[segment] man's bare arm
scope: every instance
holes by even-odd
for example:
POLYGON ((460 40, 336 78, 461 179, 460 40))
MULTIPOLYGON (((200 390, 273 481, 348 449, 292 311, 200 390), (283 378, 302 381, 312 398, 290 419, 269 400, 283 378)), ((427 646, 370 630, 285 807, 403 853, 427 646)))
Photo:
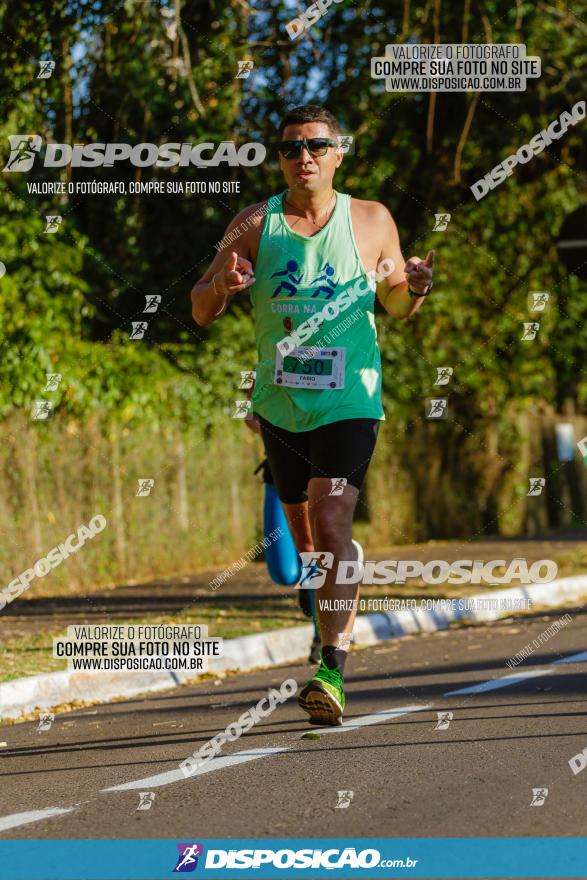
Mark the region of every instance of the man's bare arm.
POLYGON ((221 317, 224 313, 232 296, 245 290, 255 283, 254 271, 250 258, 250 238, 252 227, 242 234, 240 228, 244 218, 248 218, 256 205, 239 213, 227 227, 224 238, 237 231, 239 234, 234 244, 223 247, 218 251, 209 267, 191 291, 192 317, 199 326, 206 326, 221 317))
POLYGON ((382 228, 382 244, 379 262, 386 259, 394 261, 395 269, 377 285, 377 296, 385 310, 393 317, 399 320, 404 320, 410 317, 420 308, 424 301, 424 297, 411 296, 408 288, 425 294, 431 282, 434 257, 432 250, 424 262, 417 257, 412 257, 406 263, 402 255, 397 227, 388 210, 382 205, 377 205, 377 228, 382 228))

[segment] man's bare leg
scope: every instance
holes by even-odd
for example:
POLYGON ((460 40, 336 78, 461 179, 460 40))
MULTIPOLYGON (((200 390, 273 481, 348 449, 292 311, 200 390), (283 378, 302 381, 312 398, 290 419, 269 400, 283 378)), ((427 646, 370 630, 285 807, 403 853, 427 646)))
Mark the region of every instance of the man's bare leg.
POLYGON ((352 523, 359 492, 354 486, 347 484, 342 495, 329 495, 333 482, 328 478, 312 478, 308 486, 310 524, 315 552, 331 552, 334 558, 332 568, 328 571, 325 583, 316 593, 316 606, 319 619, 323 647, 332 646, 338 650, 348 651, 348 640, 344 635, 352 633, 358 605, 359 583, 336 584, 336 574, 339 560, 356 560, 357 551, 352 542, 352 523), (334 604, 334 599, 343 601, 334 604))
MULTIPOLYGON (((313 552, 314 548, 308 512, 308 501, 296 504, 283 504, 291 534, 298 552, 313 552)), ((313 620, 314 628, 314 634, 309 653, 309 662, 314 663, 320 662, 321 644, 313 591, 301 588, 298 592, 299 604, 304 614, 313 620)))
POLYGON ((288 504, 282 503, 293 539, 298 552, 312 552, 314 548, 309 516, 308 511, 308 501, 295 504, 288 504))
POLYGON ((330 495, 332 484, 331 478, 312 478, 308 487, 309 500, 308 512, 316 559, 321 552, 333 554, 333 567, 327 570, 324 585, 313 594, 319 618, 322 646, 320 667, 298 694, 298 704, 308 713, 310 722, 316 724, 341 724, 345 703, 343 672, 358 603, 359 581, 347 584, 335 583, 339 561, 356 561, 357 550, 352 541, 352 520, 359 493, 355 487, 347 485, 342 495, 330 495))

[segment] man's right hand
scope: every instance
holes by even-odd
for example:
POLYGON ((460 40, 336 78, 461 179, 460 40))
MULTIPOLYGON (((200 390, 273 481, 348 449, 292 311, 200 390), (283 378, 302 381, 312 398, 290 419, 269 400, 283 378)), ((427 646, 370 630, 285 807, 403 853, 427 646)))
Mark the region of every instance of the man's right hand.
POLYGON ((251 262, 245 258, 238 256, 236 252, 232 252, 227 257, 222 267, 214 276, 214 286, 217 293, 224 296, 231 296, 245 290, 254 284, 256 280, 251 262))
POLYGON ((249 412, 244 419, 245 424, 254 432, 261 435, 260 422, 257 416, 249 412))

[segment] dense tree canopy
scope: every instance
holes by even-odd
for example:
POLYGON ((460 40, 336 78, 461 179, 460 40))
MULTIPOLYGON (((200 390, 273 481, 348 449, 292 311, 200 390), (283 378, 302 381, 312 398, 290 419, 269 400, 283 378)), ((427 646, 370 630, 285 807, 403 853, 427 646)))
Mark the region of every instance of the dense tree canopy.
POLYGON ((355 138, 356 154, 346 157, 335 183, 340 190, 386 203, 397 220, 405 257, 437 247, 436 293, 412 321, 395 325, 381 312, 378 322, 388 414, 406 419, 421 411, 421 399, 431 393, 436 366, 453 366, 452 413, 460 427, 539 400, 559 408, 564 400, 582 408, 587 400, 584 286, 559 263, 555 241, 563 219, 581 203, 584 186, 584 124, 575 126, 478 203, 468 187, 583 97, 581 73, 585 66, 585 4, 501 0, 346 2, 336 4, 298 41, 289 40, 284 26, 302 7, 273 0, 178 0, 160 3, 5 0, 1 3, 0 88, 3 110, 0 138, 6 158, 9 133, 38 133, 48 142, 266 142, 269 152, 261 173, 254 169, 138 169, 125 162, 115 169, 35 169, 29 174, 2 174, 0 256, 7 272, 0 281, 1 415, 37 399, 48 370, 64 373, 58 410, 79 418, 100 407, 115 421, 176 416, 206 425, 224 417, 239 371, 253 365, 255 349, 248 301, 239 299, 223 319, 204 331, 192 323, 188 291, 209 262, 231 216, 282 187, 278 168, 270 150, 282 112, 307 101, 325 103, 355 138), (386 42, 521 42, 542 59, 542 76, 517 93, 394 94, 370 76, 370 57, 383 54, 386 42), (171 179, 232 179, 240 181, 240 195, 202 196, 40 196, 27 193, 30 181, 171 179), (550 302, 535 342, 521 341, 530 290, 550 291, 550 302), (162 304, 142 342, 129 340, 130 320, 141 315, 147 294, 161 294, 162 304), (44 234, 45 214, 64 216, 58 234, 44 234), (254 60, 254 73, 247 79, 235 79, 238 60, 254 60), (451 213, 448 230, 433 233, 434 213, 451 213), (51 78, 37 79, 39 60, 55 60, 51 78))

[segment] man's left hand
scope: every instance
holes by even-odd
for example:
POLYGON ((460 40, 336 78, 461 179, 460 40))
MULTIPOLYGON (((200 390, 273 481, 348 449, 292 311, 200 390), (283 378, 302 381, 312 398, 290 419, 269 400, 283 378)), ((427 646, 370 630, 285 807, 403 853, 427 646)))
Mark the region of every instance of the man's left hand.
POLYGON ((409 288, 421 294, 425 295, 432 281, 434 264, 435 250, 430 250, 424 262, 418 257, 413 257, 408 260, 404 269, 409 288))

